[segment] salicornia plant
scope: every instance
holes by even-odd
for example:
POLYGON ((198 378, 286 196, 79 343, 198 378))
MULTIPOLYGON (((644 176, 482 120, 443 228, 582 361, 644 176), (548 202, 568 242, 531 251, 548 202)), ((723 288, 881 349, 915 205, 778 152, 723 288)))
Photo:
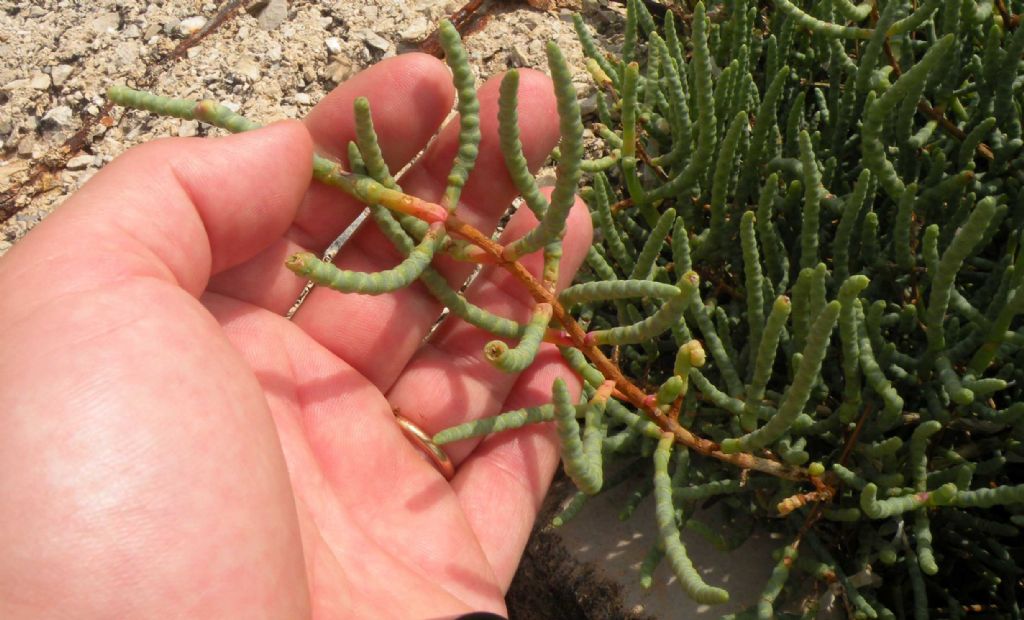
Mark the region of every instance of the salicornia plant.
MULTIPOLYGON (((598 92, 596 133, 608 148, 605 157, 583 160, 583 128, 569 69, 556 45, 547 52, 562 124, 556 183, 549 201, 539 191, 519 143, 516 71, 504 76, 499 100, 499 140, 511 178, 540 223, 523 237, 501 246, 458 217, 459 193, 472 169, 479 139, 478 105, 465 53, 453 27, 442 25, 441 38, 459 95, 460 146, 440 205, 403 193, 382 159, 367 102, 356 101, 357 143, 350 146, 351 171, 320 157, 314 162, 314 177, 366 202, 377 225, 406 258, 392 270, 369 274, 343 270, 310 254, 295 254, 286 264, 296 274, 345 293, 382 294, 421 281, 454 315, 496 336, 480 353, 500 369, 517 373, 530 365, 543 341, 554 342, 585 384, 578 403, 560 380, 552 386, 552 403, 446 428, 433 438, 438 445, 550 420, 558 429, 566 472, 580 490, 553 520, 556 526, 571 518, 591 496, 647 471, 623 516, 653 492, 660 536, 640 570, 643 584, 665 558, 687 594, 701 603, 725 603, 729 593, 705 581, 688 557, 681 532, 689 530, 727 549, 742 543, 758 518, 788 536, 752 616, 773 619, 789 608, 813 618, 818 592, 831 591, 854 618, 959 617, 976 610, 1018 618, 1022 601, 1024 384, 1024 139, 1021 120, 1024 30, 1018 23, 1024 2, 946 0, 865 2, 677 3, 660 24, 639 1, 629 0, 621 57, 602 56, 581 17, 575 22, 598 92), (517 277, 536 301, 529 321, 522 323, 486 312, 452 289, 430 264, 439 254, 502 266, 517 277), (561 240, 579 180, 586 175, 585 197, 599 237, 576 284, 556 294, 561 240), (543 275, 534 279, 517 260, 535 251, 544 253, 543 275), (717 507, 716 528, 693 517, 696 509, 717 507)), ((256 125, 212 102, 187 102, 114 87, 109 96, 119 103, 243 131, 256 125)))

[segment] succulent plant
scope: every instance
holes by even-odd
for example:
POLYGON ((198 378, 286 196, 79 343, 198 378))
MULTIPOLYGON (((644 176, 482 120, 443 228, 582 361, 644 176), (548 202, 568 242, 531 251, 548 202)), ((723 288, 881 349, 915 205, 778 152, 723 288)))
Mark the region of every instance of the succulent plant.
MULTIPOLYGON (((789 535, 752 616, 781 617, 783 607, 813 618, 817 601, 806 593, 833 591, 853 617, 960 617, 977 610, 1000 617, 1020 617, 1024 514, 1024 398, 1024 249, 1024 139, 1021 125, 1024 37, 1020 2, 807 2, 777 0, 764 6, 731 0, 711 5, 679 3, 658 23, 641 2, 630 0, 620 56, 601 55, 581 17, 575 22, 598 92, 596 133, 608 148, 605 157, 583 160, 583 128, 569 69, 556 46, 547 47, 562 127, 556 185, 549 201, 540 193, 523 157, 516 117, 517 73, 509 72, 501 83, 500 142, 510 174, 540 225, 504 247, 460 219, 456 206, 479 143, 478 107, 466 56, 452 26, 442 26, 441 38, 459 95, 460 147, 440 205, 403 193, 382 161, 366 100, 357 101, 358 141, 350 149, 351 170, 318 157, 313 175, 365 201, 382 232, 408 257, 394 269, 372 275, 346 271, 306 253, 288 259, 289 270, 346 293, 382 294, 420 280, 454 315, 496 336, 480 353, 501 369, 516 373, 531 364, 542 341, 554 342, 586 385, 579 402, 556 380, 550 403, 444 429, 432 439, 438 445, 549 420, 557 426, 566 473, 580 489, 555 519, 556 526, 570 519, 591 496, 647 472, 625 513, 653 492, 659 536, 640 572, 644 583, 665 557, 688 595, 702 603, 724 603, 729 593, 706 582, 687 556, 681 533, 686 528, 727 548, 737 546, 757 523, 789 535), (535 299, 532 317, 525 325, 471 305, 430 267, 440 253, 510 269, 535 299), (580 178, 599 236, 575 285, 556 294, 561 236, 580 178), (532 252, 544 252, 544 274, 536 280, 517 261, 532 252), (717 528, 694 518, 695 509, 718 509, 717 528)), ((109 95, 119 103, 244 131, 256 125, 211 102, 186 102, 115 87, 109 95)))

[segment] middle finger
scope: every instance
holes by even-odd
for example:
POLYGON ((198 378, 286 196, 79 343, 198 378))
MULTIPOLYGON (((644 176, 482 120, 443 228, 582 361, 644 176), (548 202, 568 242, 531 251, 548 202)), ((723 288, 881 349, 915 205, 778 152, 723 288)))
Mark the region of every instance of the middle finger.
MULTIPOLYGON (((324 288, 313 289, 294 321, 320 343, 355 367, 382 390, 387 390, 418 348, 440 313, 441 307, 420 282, 388 294, 374 296, 343 294, 324 288)), ((518 192, 508 174, 500 151, 497 118, 499 78, 491 78, 480 89, 481 142, 476 166, 463 191, 459 209, 460 217, 486 232, 491 231, 518 192)), ((550 80, 540 72, 522 71, 520 78, 519 111, 524 152, 531 167, 536 170, 558 139, 558 118, 550 80)), ((448 125, 430 149, 403 180, 405 192, 430 200, 438 200, 443 193, 448 172, 458 146, 458 123, 448 125)), ((342 268, 368 272, 391 268, 402 258, 374 225, 363 227, 347 244, 336 262, 342 268)), ((474 266, 440 257, 432 264, 455 288, 467 277, 474 266)))

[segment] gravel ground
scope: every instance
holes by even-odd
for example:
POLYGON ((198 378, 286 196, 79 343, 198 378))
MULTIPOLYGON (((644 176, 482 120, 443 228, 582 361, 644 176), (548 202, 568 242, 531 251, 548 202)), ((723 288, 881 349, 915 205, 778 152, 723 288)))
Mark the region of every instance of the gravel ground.
MULTIPOLYGON (((131 146, 157 137, 205 135, 206 129, 194 123, 105 107, 104 89, 120 82, 175 97, 215 99, 263 122, 302 116, 339 82, 382 58, 417 49, 417 43, 432 32, 437 21, 462 7, 466 0, 265 0, 252 10, 237 10, 221 21, 216 18, 227 7, 257 4, 249 1, 154 0, 125 3, 112 0, 18 0, 4 3, 0 19, 0 211, 6 219, 0 231, 0 254, 106 163, 131 146)), ((512 67, 545 68, 544 43, 552 38, 561 45, 572 65, 580 68, 577 82, 584 97, 590 88, 569 16, 581 8, 592 25, 603 30, 619 23, 620 6, 607 0, 488 0, 484 6, 490 19, 465 41, 476 71, 483 78, 512 67)))

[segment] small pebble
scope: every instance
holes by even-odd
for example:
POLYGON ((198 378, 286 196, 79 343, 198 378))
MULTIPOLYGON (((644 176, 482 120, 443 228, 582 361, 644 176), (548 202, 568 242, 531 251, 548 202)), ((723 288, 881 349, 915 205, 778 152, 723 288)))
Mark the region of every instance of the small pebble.
POLYGON ((326 72, 332 82, 336 84, 342 83, 355 73, 356 67, 351 63, 344 59, 340 59, 326 67, 326 72))
POLYGON ((400 33, 400 36, 403 41, 410 42, 416 42, 427 36, 429 26, 427 20, 422 17, 417 17, 407 28, 400 33))
POLYGON ((339 54, 342 50, 341 40, 337 37, 330 37, 325 40, 325 44, 329 52, 334 55, 339 54))
POLYGON ((124 67, 130 65, 138 60, 141 54, 138 41, 133 40, 124 42, 117 46, 115 53, 116 59, 114 65, 116 67, 124 67))
POLYGON ((206 18, 201 16, 193 16, 183 20, 177 24, 177 31, 183 36, 187 37, 199 31, 206 23, 206 18))
POLYGON ((260 78, 260 65, 250 58, 242 56, 235 64, 233 68, 234 73, 254 82, 260 78))
POLYGON ((274 30, 288 19, 288 5, 287 0, 270 0, 262 10, 257 19, 259 27, 264 30, 274 30))
POLYGON ((367 29, 363 31, 362 36, 363 39, 366 44, 371 47, 381 51, 388 51, 391 47, 391 43, 373 31, 367 29))
POLYGON ((17 152, 20 157, 27 157, 31 156, 35 143, 34 135, 30 134, 21 138, 17 145, 17 152))
POLYGON ((508 65, 511 67, 516 68, 529 66, 529 62, 527 54, 517 45, 512 45, 511 49, 509 52, 508 65))
POLYGON ((30 87, 31 80, 27 78, 19 78, 11 81, 5 84, 2 89, 7 91, 11 91, 30 87))
POLYGON ((309 105, 311 102, 311 98, 309 94, 301 92, 294 94, 293 100, 298 104, 305 105, 309 105))
POLYGON ((30 87, 36 90, 45 90, 49 88, 51 84, 51 77, 45 73, 39 72, 34 72, 30 78, 30 87))
POLYGON ((589 96, 579 101, 580 110, 581 114, 585 116, 591 114, 596 113, 597 109, 597 93, 594 93, 589 96))
POLYGON ((77 156, 70 158, 65 165, 66 169, 71 170, 78 170, 83 169, 92 164, 95 158, 92 154, 82 154, 77 156))
POLYGON ((54 67, 51 71, 51 76, 52 81, 55 86, 62 86, 73 71, 73 69, 70 65, 62 64, 54 67))
POLYGON ((69 106, 57 106, 46 113, 42 118, 40 123, 43 128, 55 128, 64 127, 70 124, 73 118, 73 112, 69 106))
POLYGON ((120 25, 120 15, 115 12, 101 13, 91 21, 90 26, 95 33, 99 34, 112 33, 117 31, 120 25))
POLYGON ((187 120, 183 120, 178 127, 177 135, 180 137, 193 137, 198 134, 199 122, 194 120, 189 121, 187 120))

